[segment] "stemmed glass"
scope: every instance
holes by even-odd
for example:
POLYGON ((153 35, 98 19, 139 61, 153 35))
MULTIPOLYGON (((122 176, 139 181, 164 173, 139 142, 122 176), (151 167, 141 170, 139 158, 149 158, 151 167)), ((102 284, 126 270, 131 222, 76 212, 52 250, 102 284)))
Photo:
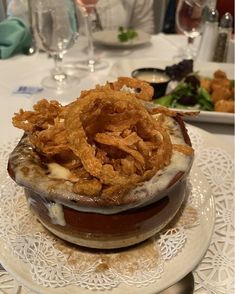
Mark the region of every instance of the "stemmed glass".
POLYGON ((190 59, 195 57, 195 53, 193 51, 193 46, 195 38, 199 36, 202 32, 204 23, 204 14, 207 1, 208 0, 179 0, 179 1, 176 12, 176 24, 179 30, 185 34, 187 38, 187 47, 185 52, 184 55, 185 58, 190 59))
POLYGON ((63 57, 69 48, 73 46, 78 35, 78 25, 76 11, 76 6, 73 0, 61 0, 57 1, 51 0, 34 0, 32 4, 32 21, 35 38, 39 48, 47 52, 54 60, 54 67, 51 71, 51 75, 42 79, 42 86, 54 89, 62 89, 70 87, 78 82, 78 78, 66 74, 63 69, 62 63, 63 57))
POLYGON ((99 0, 76 0, 78 4, 78 6, 84 17, 86 35, 88 39, 88 59, 84 62, 77 62, 75 66, 79 67, 79 64, 81 68, 89 70, 91 72, 102 69, 106 67, 107 67, 107 63, 103 61, 99 60, 95 58, 94 50, 94 46, 92 32, 92 14, 96 12, 96 5, 98 1, 99 0))

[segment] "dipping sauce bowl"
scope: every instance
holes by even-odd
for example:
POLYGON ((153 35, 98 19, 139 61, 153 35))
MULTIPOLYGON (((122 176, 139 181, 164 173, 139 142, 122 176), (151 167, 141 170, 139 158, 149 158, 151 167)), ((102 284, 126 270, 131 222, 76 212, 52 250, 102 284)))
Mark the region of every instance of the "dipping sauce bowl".
POLYGON ((167 86, 170 81, 170 77, 166 74, 165 70, 157 68, 140 68, 133 71, 132 70, 131 76, 134 78, 148 82, 154 89, 154 94, 153 99, 155 99, 164 96, 166 91, 167 86))

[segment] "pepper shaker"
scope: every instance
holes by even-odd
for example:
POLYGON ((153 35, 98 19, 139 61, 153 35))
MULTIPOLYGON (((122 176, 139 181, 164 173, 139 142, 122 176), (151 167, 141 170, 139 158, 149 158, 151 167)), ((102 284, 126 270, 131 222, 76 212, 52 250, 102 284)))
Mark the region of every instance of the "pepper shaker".
POLYGON ((229 13, 225 13, 222 17, 220 23, 218 36, 215 48, 213 59, 213 61, 218 62, 226 62, 227 53, 229 42, 231 37, 232 29, 233 18, 231 14, 229 13))

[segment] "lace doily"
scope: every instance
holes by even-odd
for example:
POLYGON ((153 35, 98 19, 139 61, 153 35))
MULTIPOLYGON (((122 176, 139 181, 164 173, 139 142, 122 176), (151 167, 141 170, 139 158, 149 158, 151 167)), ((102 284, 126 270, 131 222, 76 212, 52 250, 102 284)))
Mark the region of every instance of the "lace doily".
MULTIPOLYGON (((199 132, 194 128, 189 130, 193 142, 197 144, 198 149, 196 163, 210 184, 215 199, 216 209, 216 216, 214 232, 212 236, 212 240, 204 258, 194 272, 195 284, 195 292, 200 294, 229 293, 235 293, 234 268, 234 186, 234 162, 230 155, 225 151, 219 148, 205 148, 202 139, 203 138, 199 132)), ((205 132, 205 136, 209 135, 205 132)))
MULTIPOLYGON (((217 148, 204 148, 204 139, 200 132, 192 128, 190 134, 196 152, 197 164, 201 170, 193 169, 188 184, 189 196, 178 215, 170 225, 163 231, 144 243, 127 250, 109 253, 85 250, 68 244, 54 237, 43 228, 29 211, 21 188, 17 187, 9 178, 4 170, 1 175, 0 222, 0 238, 10 250, 13 258, 18 257, 29 269, 32 280, 41 285, 48 287, 64 287, 70 285, 76 285, 81 289, 110 290, 123 284, 134 287, 144 287, 161 280, 169 266, 187 250, 195 231, 200 225, 201 219, 204 214, 205 202, 212 199, 208 195, 211 190, 216 200, 216 222, 211 244, 204 258, 194 273, 196 293, 232 293, 233 285, 233 191, 233 169, 232 160, 226 152, 217 148)), ((16 143, 11 143, 0 148, 0 158, 1 166, 6 165, 8 154, 16 143)))

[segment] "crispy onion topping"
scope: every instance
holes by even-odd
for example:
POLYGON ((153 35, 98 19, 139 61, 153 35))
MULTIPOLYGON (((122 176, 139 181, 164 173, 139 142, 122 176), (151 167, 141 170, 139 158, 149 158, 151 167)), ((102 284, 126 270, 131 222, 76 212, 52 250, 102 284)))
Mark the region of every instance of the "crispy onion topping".
MULTIPOLYGON (((190 156, 194 150, 189 146, 171 143, 169 130, 163 126, 164 116, 176 116, 177 114, 162 108, 147 110, 141 101, 137 99, 136 93, 130 93, 120 90, 122 83, 128 81, 127 86, 137 87, 136 82, 123 79, 119 79, 116 84, 96 87, 96 89, 82 92, 80 98, 66 106, 62 106, 56 101, 41 100, 35 105, 33 111, 21 111, 14 116, 13 125, 24 130, 35 147, 35 151, 40 155, 44 163, 56 162, 69 170, 74 192, 92 197, 107 197, 116 199, 125 195, 131 189, 150 179, 160 170, 170 164, 173 149, 190 156), (160 114, 157 120, 152 114, 160 114)), ((150 85, 143 86, 141 81, 142 91, 147 95, 151 95, 148 91, 150 85)))

